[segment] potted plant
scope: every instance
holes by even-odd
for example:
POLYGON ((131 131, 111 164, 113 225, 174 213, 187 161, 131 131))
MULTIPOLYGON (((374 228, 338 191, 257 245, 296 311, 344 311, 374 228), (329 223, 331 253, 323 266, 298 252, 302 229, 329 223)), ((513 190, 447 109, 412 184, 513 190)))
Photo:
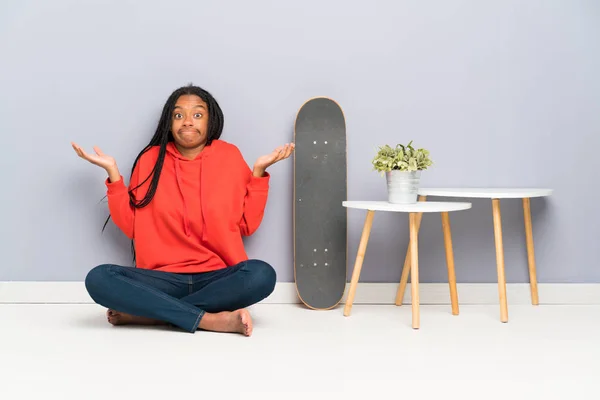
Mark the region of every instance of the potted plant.
POLYGON ((396 204, 408 204, 417 202, 418 191, 421 175, 421 171, 426 169, 433 164, 429 156, 429 151, 424 149, 414 149, 412 145, 412 139, 407 146, 399 144, 394 148, 390 147, 389 145, 381 146, 372 161, 375 170, 386 175, 388 196, 388 202, 396 204))

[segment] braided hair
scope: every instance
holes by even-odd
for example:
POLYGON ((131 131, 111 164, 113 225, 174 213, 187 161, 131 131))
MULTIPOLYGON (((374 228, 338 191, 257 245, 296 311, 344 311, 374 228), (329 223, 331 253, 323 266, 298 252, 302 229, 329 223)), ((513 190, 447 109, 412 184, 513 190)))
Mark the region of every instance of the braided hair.
MULTIPOLYGON (((132 176, 138 161, 142 155, 148 151, 154 146, 160 146, 158 157, 156 163, 149 175, 144 181, 129 190, 130 205, 135 208, 142 208, 148 205, 152 200, 156 192, 166 154, 167 143, 175 141, 171 132, 172 122, 172 117, 177 100, 182 96, 187 95, 195 95, 199 97, 207 104, 208 110, 208 129, 206 146, 210 145, 213 140, 219 139, 222 133, 224 124, 224 115, 218 103, 210 93, 200 87, 194 86, 190 83, 189 85, 176 89, 168 98, 163 108, 161 116, 154 134, 147 146, 139 153, 134 162, 131 171, 132 176), (152 179, 148 190, 144 198, 139 201, 136 200, 133 191, 141 186, 150 178, 152 179)), ((104 224, 102 231, 103 231, 111 217, 109 215, 104 224)), ((134 245, 132 239, 132 251, 135 259, 135 254, 134 245)))

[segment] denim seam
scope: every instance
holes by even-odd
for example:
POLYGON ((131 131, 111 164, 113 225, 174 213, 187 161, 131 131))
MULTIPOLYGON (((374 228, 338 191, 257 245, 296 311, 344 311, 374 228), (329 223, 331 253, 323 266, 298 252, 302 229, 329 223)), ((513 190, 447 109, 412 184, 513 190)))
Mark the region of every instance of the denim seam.
POLYGON ((202 310, 200 310, 200 312, 195 323, 192 328, 195 328, 194 331, 198 329, 201 318, 204 316, 205 312, 202 310))
MULTIPOLYGON (((236 272, 243 268, 247 266, 248 260, 245 260, 233 266, 227 267, 222 270, 229 268, 237 267, 237 271, 236 272)), ((194 276, 190 276, 190 280, 191 280, 193 285, 194 285, 199 282, 205 280, 203 279, 196 280, 192 277, 194 276)), ((214 271, 208 271, 210 272, 214 272, 219 271, 221 270, 218 270, 214 271)), ((195 291, 192 290, 192 292, 188 294, 191 294, 195 292, 195 291)))
POLYGON ((130 278, 122 276, 122 275, 111 272, 116 278, 126 282, 144 290, 146 290, 151 292, 166 300, 184 311, 188 311, 195 314, 198 313, 199 315, 201 310, 190 307, 186 307, 186 303, 181 304, 174 300, 170 298, 164 293, 154 289, 139 284, 134 280, 130 278))

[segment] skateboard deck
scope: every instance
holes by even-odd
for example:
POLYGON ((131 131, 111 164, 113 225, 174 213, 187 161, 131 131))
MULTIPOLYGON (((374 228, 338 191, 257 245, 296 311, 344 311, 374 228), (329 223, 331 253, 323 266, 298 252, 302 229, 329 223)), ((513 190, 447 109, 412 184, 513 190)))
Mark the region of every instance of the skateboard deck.
POLYGON ((345 117, 339 105, 330 98, 318 97, 309 100, 301 106, 297 114, 294 130, 295 151, 294 157, 294 273, 296 290, 301 301, 311 309, 330 309, 338 305, 344 294, 347 278, 347 209, 341 205, 347 198, 347 154, 345 117))

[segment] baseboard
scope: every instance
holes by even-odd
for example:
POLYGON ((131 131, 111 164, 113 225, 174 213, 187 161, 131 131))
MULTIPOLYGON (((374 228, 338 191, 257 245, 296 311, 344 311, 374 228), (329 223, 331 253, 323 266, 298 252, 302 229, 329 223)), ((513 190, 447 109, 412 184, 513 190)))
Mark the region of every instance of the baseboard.
MULTIPOLYGON (((83 282, 0 282, 0 304, 89 304, 93 303, 86 290, 83 282)), ((600 305, 600 283, 586 284, 564 284, 538 284, 540 304, 600 305)), ((493 283, 458 283, 459 304, 464 305, 498 304, 498 296, 497 285, 493 283)), ((359 283, 356 294, 354 304, 394 304, 398 284, 394 283, 359 283)), ((420 304, 450 304, 449 289, 447 283, 423 283, 419 285, 420 304)), ((261 303, 268 304, 292 304, 300 302, 293 283, 285 282, 279 282, 271 295, 261 303)), ((507 284, 507 296, 509 304, 522 305, 531 304, 529 284, 507 284)), ((408 283, 404 297, 404 304, 410 304, 411 287, 408 283)), ((349 283, 342 301, 345 302, 349 283)))

